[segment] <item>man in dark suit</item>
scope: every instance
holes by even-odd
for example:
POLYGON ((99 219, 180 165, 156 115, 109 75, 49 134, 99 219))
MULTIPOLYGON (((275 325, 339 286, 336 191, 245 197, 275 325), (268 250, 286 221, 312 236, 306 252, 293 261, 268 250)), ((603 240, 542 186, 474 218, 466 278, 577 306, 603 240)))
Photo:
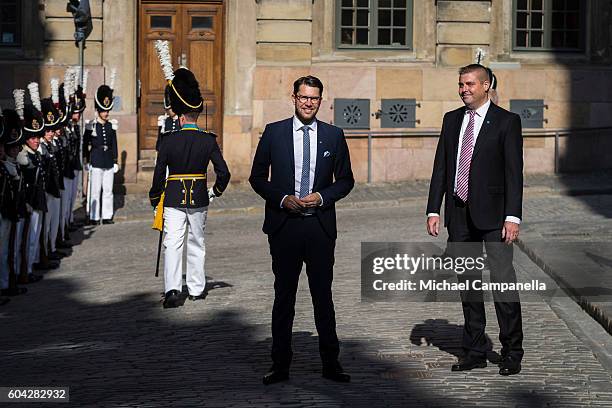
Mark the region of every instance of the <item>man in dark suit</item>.
MULTIPOLYGON (((522 212, 523 167, 521 122, 519 116, 503 109, 492 103, 488 97, 491 82, 486 68, 476 63, 459 69, 459 94, 465 106, 445 114, 435 157, 427 207, 427 232, 433 236, 438 236, 440 220, 439 215, 443 197, 445 197, 445 224, 449 234, 449 253, 455 256, 480 256, 484 241, 491 273, 491 282, 516 282, 516 275, 512 265, 512 246, 502 244, 511 244, 518 236, 522 212)), ((523 353, 522 343, 523 337, 521 311, 518 295, 515 291, 494 292, 495 307, 500 329, 501 354, 500 375, 511 375, 520 372, 523 353)), ((452 372, 486 367, 485 311, 482 291, 471 289, 460 292, 465 322, 462 343, 465 354, 452 368, 452 372)), ((471 274, 458 275, 459 281, 470 282, 481 277, 482 270, 471 274)))
POLYGON ((297 286, 302 266, 305 262, 314 310, 315 322, 319 337, 319 349, 323 365, 323 377, 340 382, 350 382, 350 376, 344 372, 338 361, 339 349, 331 287, 333 278, 334 253, 337 234, 336 225, 335 203, 350 192, 354 184, 348 148, 342 130, 316 119, 322 98, 323 86, 319 78, 308 76, 295 80, 292 98, 295 108, 295 115, 291 118, 267 125, 257 148, 249 181, 254 190, 266 201, 263 232, 267 234, 272 258, 272 267, 275 278, 275 296, 272 314, 272 369, 264 376, 263 381, 265 385, 287 380, 292 356, 291 342, 297 286))

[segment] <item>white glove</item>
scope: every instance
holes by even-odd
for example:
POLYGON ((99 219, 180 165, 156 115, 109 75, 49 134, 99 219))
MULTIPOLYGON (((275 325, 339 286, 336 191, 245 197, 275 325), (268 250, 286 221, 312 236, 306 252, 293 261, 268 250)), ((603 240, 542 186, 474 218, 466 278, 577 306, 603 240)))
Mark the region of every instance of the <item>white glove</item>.
POLYGON ((113 166, 113 173, 117 173, 119 171, 119 167, 118 164, 115 163, 113 166))
POLYGON ((212 202, 216 196, 214 192, 213 187, 210 187, 208 191, 209 203, 213 203, 212 202))
POLYGON ((85 171, 89 172, 91 169, 91 165, 89 163, 85 163, 87 164, 83 164, 85 165, 83 166, 85 171))

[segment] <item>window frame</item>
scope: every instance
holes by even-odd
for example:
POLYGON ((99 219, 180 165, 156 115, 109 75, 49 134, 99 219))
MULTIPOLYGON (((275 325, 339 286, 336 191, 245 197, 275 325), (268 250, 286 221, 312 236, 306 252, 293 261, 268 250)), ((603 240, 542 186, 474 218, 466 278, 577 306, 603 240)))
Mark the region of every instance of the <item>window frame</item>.
POLYGON ((369 0, 370 23, 367 30, 372 34, 368 36, 370 44, 360 44, 350 45, 341 43, 341 31, 342 27, 341 20, 342 0, 335 0, 335 16, 334 39, 334 44, 336 49, 345 50, 414 50, 414 37, 413 33, 414 29, 414 0, 406 0, 406 45, 377 45, 378 37, 378 12, 379 8, 378 4, 379 0, 369 0))
MULTIPOLYGON (((517 46, 517 33, 520 29, 517 27, 518 15, 517 8, 518 4, 518 0, 512 0, 512 26, 511 31, 512 51, 517 52, 526 52, 530 53, 535 52, 575 53, 582 53, 586 51, 587 23, 587 2, 579 0, 579 8, 578 48, 568 48, 552 47, 551 43, 552 39, 552 4, 553 0, 542 0, 544 9, 543 10, 542 41, 543 47, 517 46)), ((531 31, 530 26, 526 30, 531 31)))
MULTIPOLYGON (((16 41, 12 43, 6 43, 2 42, 0 37, 0 47, 4 49, 20 49, 23 45, 23 34, 22 30, 23 26, 22 16, 23 18, 22 1, 20 0, 14 0, 14 4, 16 9, 15 28, 16 26, 15 33, 16 41)), ((2 20, 0 20, 0 35, 3 33, 1 28, 4 24, 2 20)), ((1 6, 5 5, 0 3, 0 7, 1 6)))

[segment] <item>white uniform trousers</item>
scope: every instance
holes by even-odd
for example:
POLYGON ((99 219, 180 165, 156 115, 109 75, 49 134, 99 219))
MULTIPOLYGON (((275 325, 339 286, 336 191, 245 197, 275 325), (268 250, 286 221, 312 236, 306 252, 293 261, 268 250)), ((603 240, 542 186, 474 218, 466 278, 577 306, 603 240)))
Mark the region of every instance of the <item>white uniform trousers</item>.
POLYGON ((34 210, 30 217, 30 221, 28 234, 27 249, 27 263, 28 261, 27 270, 28 274, 33 273, 32 264, 39 262, 40 248, 40 236, 42 229, 42 221, 43 215, 42 211, 34 210))
MULTIPOLYGON (((66 188, 62 190, 60 190, 60 201, 59 224, 59 233, 62 241, 64 238, 64 233, 65 213, 65 209, 67 206, 67 196, 68 196, 66 188)), ((63 185, 66 187, 66 184, 63 185)))
POLYGON ((100 211, 103 220, 110 220, 113 216, 113 193, 114 173, 112 168, 108 169, 104 169, 92 167, 89 174, 91 186, 90 191, 90 195, 89 216, 91 220, 98 221, 100 220, 100 211), (100 197, 102 194, 102 199, 100 202, 100 197))
POLYGON ((19 275, 21 266, 21 256, 22 252, 21 249, 21 245, 23 238, 24 233, 27 234, 27 231, 24 231, 25 223, 25 219, 21 219, 16 223, 15 244, 14 252, 15 256, 14 263, 15 267, 14 272, 15 270, 15 275, 19 275))
POLYGON ((60 215, 61 199, 53 196, 47 193, 46 195, 47 199, 47 208, 48 210, 46 214, 45 221, 44 232, 45 244, 49 246, 46 250, 48 255, 49 254, 56 251, 56 240, 59 227, 60 215))
POLYGON ((78 187, 81 182, 82 178, 81 179, 82 173, 80 170, 74 170, 75 176, 72 182, 72 189, 71 193, 68 217, 68 223, 74 223, 74 208, 76 204, 78 192, 78 187))
POLYGON ((189 294, 195 296, 201 295, 205 288, 205 238, 204 234, 208 207, 204 207, 193 209, 175 208, 165 207, 164 212, 164 230, 166 234, 163 241, 165 252, 164 274, 165 292, 172 290, 182 291, 183 249, 184 238, 188 223, 188 232, 186 254, 187 263, 186 280, 189 294))
POLYGON ((72 192, 73 188, 73 184, 75 180, 64 177, 63 179, 65 188, 61 193, 61 205, 62 217, 60 223, 60 228, 62 240, 64 239, 65 233, 65 228, 69 222, 69 215, 72 209, 71 204, 72 192))
POLYGON ((7 219, 0 217, 0 289, 7 289, 9 285, 9 273, 8 256, 11 222, 7 219))

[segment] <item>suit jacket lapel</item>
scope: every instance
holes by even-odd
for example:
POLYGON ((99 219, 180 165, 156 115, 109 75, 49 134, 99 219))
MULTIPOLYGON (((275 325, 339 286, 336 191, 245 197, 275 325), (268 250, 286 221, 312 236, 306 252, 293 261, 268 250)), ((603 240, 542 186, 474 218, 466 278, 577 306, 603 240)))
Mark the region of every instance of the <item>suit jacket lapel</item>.
POLYGON ((484 119, 477 138, 472 157, 473 161, 483 143, 483 140, 487 137, 491 127, 495 123, 496 109, 497 107, 492 103, 491 103, 487 112, 484 119))
POLYGON ((313 184, 313 191, 317 188, 315 187, 319 177, 320 169, 323 157, 324 149, 325 144, 326 146, 327 134, 325 128, 320 121, 317 121, 317 138, 316 153, 315 174, 313 184))
POLYGON ((449 130, 451 131, 452 149, 453 153, 452 158, 452 165, 453 163, 452 169, 453 179, 456 170, 458 149, 459 140, 461 129, 462 124, 465 113, 465 107, 463 107, 458 113, 453 124, 454 126, 449 130))
POLYGON ((294 154, 293 131, 293 118, 291 118, 286 121, 285 131, 283 133, 283 138, 285 142, 287 148, 288 156, 290 160, 290 166, 292 170, 292 179, 296 178, 295 177, 295 163, 294 154))

